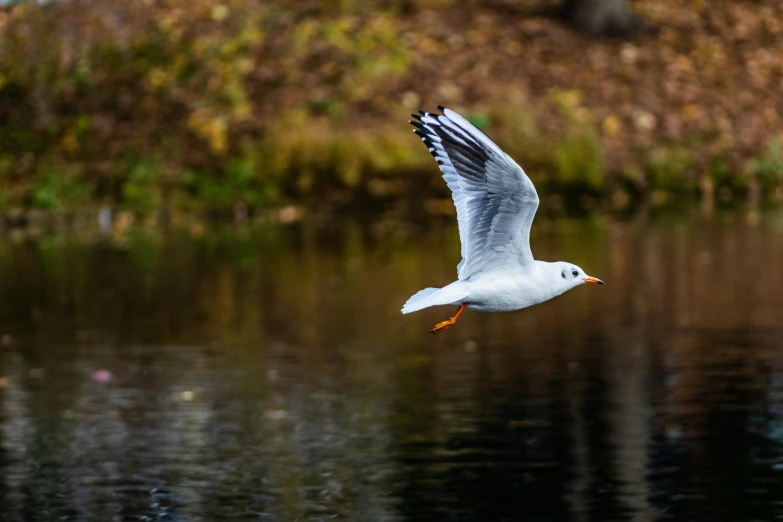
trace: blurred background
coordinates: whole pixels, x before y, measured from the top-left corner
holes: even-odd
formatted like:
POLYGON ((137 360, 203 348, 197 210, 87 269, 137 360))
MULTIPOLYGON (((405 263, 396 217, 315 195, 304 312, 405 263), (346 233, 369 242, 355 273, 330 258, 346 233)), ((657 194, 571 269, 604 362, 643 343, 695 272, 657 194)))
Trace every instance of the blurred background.
POLYGON ((783 7, 779 0, 299 0, 72 0, 0 1, 0 520, 10 520, 531 521, 767 521, 783 519, 783 7), (608 284, 581 288, 534 308, 506 314, 466 313, 455 327, 436 337, 428 329, 454 312, 441 307, 402 317, 398 309, 421 287, 446 285, 455 278, 460 248, 453 203, 434 162, 407 122, 409 113, 439 105, 457 110, 496 140, 528 172, 542 197, 531 239, 537 259, 573 261, 608 284))

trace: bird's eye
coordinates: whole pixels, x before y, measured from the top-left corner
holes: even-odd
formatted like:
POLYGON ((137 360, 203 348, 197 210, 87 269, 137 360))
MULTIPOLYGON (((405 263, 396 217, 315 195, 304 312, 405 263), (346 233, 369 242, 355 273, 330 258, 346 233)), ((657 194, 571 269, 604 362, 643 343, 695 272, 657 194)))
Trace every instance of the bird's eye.
POLYGON ((578 273, 575 269, 574 271, 573 269, 572 274, 574 277, 578 276, 578 273))

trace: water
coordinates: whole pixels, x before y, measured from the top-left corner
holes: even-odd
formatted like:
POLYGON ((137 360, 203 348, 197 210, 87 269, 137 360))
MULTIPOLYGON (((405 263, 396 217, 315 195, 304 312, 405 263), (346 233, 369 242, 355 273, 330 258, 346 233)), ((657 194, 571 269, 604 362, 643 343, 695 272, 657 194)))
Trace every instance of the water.
POLYGON ((570 260, 608 283, 604 286, 586 285, 534 309, 506 314, 465 313, 454 328, 436 337, 427 331, 454 311, 444 307, 401 316, 399 306, 417 289, 452 281, 460 247, 452 220, 420 226, 391 221, 310 223, 238 229, 143 231, 105 237, 80 237, 72 233, 31 237, 6 233, 0 240, 0 520, 348 521, 767 521, 783 519, 783 221, 778 215, 748 216, 738 213, 705 219, 696 215, 668 219, 537 221, 533 243, 538 258, 570 260))

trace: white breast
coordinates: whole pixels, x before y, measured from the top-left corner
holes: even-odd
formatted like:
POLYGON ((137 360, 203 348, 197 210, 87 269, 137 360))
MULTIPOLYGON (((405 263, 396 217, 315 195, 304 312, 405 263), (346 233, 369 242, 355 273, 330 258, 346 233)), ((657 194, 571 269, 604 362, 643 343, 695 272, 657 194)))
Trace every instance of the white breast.
POLYGON ((468 308, 479 311, 496 312, 517 310, 544 302, 565 292, 569 287, 566 282, 553 275, 550 263, 535 261, 531 269, 512 271, 504 270, 478 274, 468 282, 470 294, 468 308))

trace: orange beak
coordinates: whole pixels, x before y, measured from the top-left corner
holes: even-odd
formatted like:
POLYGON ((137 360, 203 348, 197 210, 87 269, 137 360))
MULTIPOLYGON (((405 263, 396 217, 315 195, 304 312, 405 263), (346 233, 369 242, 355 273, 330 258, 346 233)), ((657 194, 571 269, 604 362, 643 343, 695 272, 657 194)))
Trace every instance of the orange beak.
POLYGON ((582 280, 588 283, 599 284, 603 285, 604 283, 603 281, 594 277, 586 277, 582 280))

